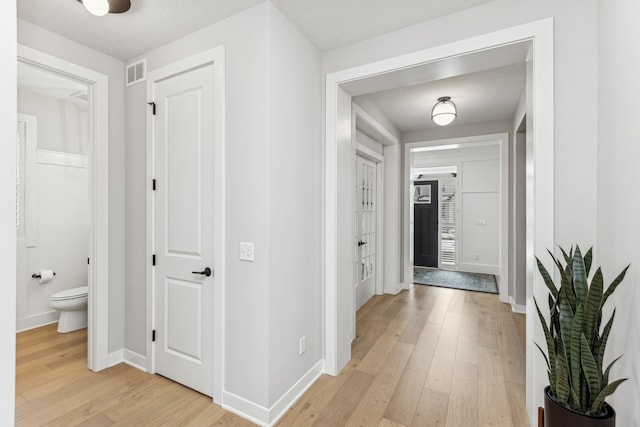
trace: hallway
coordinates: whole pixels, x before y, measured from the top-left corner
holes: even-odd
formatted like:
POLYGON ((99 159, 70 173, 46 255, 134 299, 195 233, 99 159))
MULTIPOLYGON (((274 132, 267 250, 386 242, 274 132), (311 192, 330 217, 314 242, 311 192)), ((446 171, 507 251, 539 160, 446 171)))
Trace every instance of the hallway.
MULTIPOLYGON (((525 397, 524 316, 511 313, 508 305, 500 304, 496 295, 426 286, 416 286, 397 295, 375 296, 357 312, 357 337, 352 346, 353 359, 338 377, 323 375, 282 418, 277 426, 333 426, 350 425, 373 426, 526 426, 525 397)), ((212 404, 209 398, 157 375, 151 376, 122 363, 97 374, 86 370, 86 329, 66 334, 56 334, 55 324, 18 334, 16 417, 18 426, 58 425, 62 426, 159 425, 190 425, 249 426, 253 424, 212 404)))
POLYGON ((291 410, 277 426, 330 426, 349 425, 372 426, 503 426, 526 427, 528 423, 525 406, 525 316, 511 313, 509 305, 499 303, 497 295, 425 286, 416 286, 395 296, 375 296, 357 312, 357 336, 352 346, 352 360, 338 377, 322 376, 291 410))

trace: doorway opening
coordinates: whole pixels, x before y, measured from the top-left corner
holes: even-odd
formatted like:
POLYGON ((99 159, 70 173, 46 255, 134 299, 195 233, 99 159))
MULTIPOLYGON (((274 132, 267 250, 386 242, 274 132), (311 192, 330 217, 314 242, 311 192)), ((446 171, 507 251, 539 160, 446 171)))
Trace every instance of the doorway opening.
MULTIPOLYGON (((532 103, 530 112, 537 118, 533 123, 536 149, 532 152, 530 180, 533 184, 531 195, 533 203, 527 205, 527 226, 531 233, 527 241, 527 355, 533 355, 533 340, 543 339, 534 327, 532 312, 532 294, 544 294, 544 283, 533 274, 533 253, 543 252, 545 248, 553 245, 553 175, 548 173, 536 173, 536 169, 553 161, 553 57, 552 20, 548 19, 417 52, 328 74, 326 82, 326 156, 325 247, 325 331, 326 371, 335 376, 350 359, 351 335, 349 329, 353 296, 350 291, 353 277, 350 245, 340 236, 352 236, 350 199, 338 191, 338 184, 348 176, 352 168, 351 159, 348 155, 351 138, 349 132, 345 130, 344 122, 350 117, 351 97, 358 94, 370 84, 382 84, 381 80, 373 81, 378 77, 388 78, 394 72, 406 72, 415 76, 417 67, 429 67, 437 74, 434 64, 453 58, 480 58, 500 50, 500 54, 526 40, 536 47, 531 49, 530 60, 532 67, 532 94, 526 98, 532 103)), ((531 420, 539 398, 534 392, 543 386, 545 368, 539 360, 528 356, 526 365, 527 377, 527 407, 531 420)), ((401 255, 403 266, 397 279, 404 286, 410 278, 405 267, 410 263, 406 253, 401 255)), ((402 221, 404 235, 408 235, 408 221, 402 221)), ((409 194, 403 194, 403 198, 410 198, 409 194)))
MULTIPOLYGON (((22 45, 18 45, 18 63, 36 72, 31 84, 42 88, 47 86, 42 77, 48 75, 58 81, 68 81, 76 90, 69 94, 75 103, 86 102, 86 129, 80 131, 87 143, 76 141, 78 150, 86 149, 84 156, 71 154, 62 155, 50 149, 37 152, 38 141, 31 142, 31 157, 25 152, 25 160, 34 164, 36 159, 43 164, 64 164, 65 169, 72 167, 61 175, 81 175, 80 170, 86 170, 86 193, 88 221, 88 240, 86 250, 80 259, 81 267, 77 266, 75 276, 65 274, 69 280, 77 280, 82 283, 67 283, 69 288, 87 285, 87 365, 90 370, 99 371, 108 367, 109 358, 108 349, 108 165, 108 101, 107 76, 22 45), (88 268, 88 273, 82 274, 84 268, 88 268)), ((25 230, 28 234, 39 211, 46 210, 46 206, 26 205, 24 210, 25 230)), ((43 259, 29 267, 39 271, 18 271, 22 275, 27 274, 30 280, 34 274, 42 276, 41 270, 56 270, 56 265, 51 264, 51 259, 43 259)), ((34 246, 36 234, 32 232, 23 242, 23 246, 34 246)), ((30 126, 34 134, 33 120, 26 117, 24 121, 28 134, 30 126)), ((32 327, 28 322, 35 321, 27 316, 22 324, 27 328, 32 327)), ((34 190, 33 182, 24 184, 25 191, 34 190)), ((33 199, 33 194, 25 196, 25 201, 33 199)), ((71 140, 67 138, 65 144, 71 145, 71 140)), ((58 245, 64 245, 64 241, 58 241, 58 245)), ((37 316, 36 322, 43 321, 37 316)), ((40 300, 41 305, 48 303, 40 300)), ((61 203, 55 200, 50 203, 61 203)), ((75 253, 74 258, 81 256, 75 253)))

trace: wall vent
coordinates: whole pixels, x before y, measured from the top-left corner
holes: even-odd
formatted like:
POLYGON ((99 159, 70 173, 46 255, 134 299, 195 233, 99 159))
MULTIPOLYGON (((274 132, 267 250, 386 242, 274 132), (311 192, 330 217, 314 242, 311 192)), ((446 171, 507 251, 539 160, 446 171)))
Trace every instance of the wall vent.
POLYGON ((146 59, 142 59, 126 66, 126 86, 128 87, 146 80, 146 59))

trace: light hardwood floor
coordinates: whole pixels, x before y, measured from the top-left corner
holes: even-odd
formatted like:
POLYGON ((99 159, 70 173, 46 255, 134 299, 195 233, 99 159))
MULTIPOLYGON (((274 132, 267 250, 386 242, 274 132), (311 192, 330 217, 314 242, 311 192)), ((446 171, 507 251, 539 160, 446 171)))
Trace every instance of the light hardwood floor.
MULTIPOLYGON (((528 426, 525 404, 525 357, 524 316, 511 313, 508 305, 500 304, 495 295, 417 285, 395 296, 376 296, 357 312, 357 337, 352 346, 353 359, 337 377, 323 375, 282 418, 277 426, 465 426, 528 426)), ((159 376, 149 375, 123 364, 98 373, 86 370, 86 330, 58 335, 53 325, 17 334, 17 375, 16 426, 210 426, 249 426, 253 424, 212 404, 209 398, 159 376)))

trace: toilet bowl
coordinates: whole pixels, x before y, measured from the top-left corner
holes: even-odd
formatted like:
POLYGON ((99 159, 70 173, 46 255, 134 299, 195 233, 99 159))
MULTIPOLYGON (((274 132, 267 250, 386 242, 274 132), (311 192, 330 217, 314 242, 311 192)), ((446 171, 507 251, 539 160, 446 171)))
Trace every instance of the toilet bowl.
POLYGON ((82 329, 87 327, 88 286, 79 287, 65 290, 53 294, 50 298, 50 306, 60 312, 57 331, 60 333, 64 333, 82 329))

